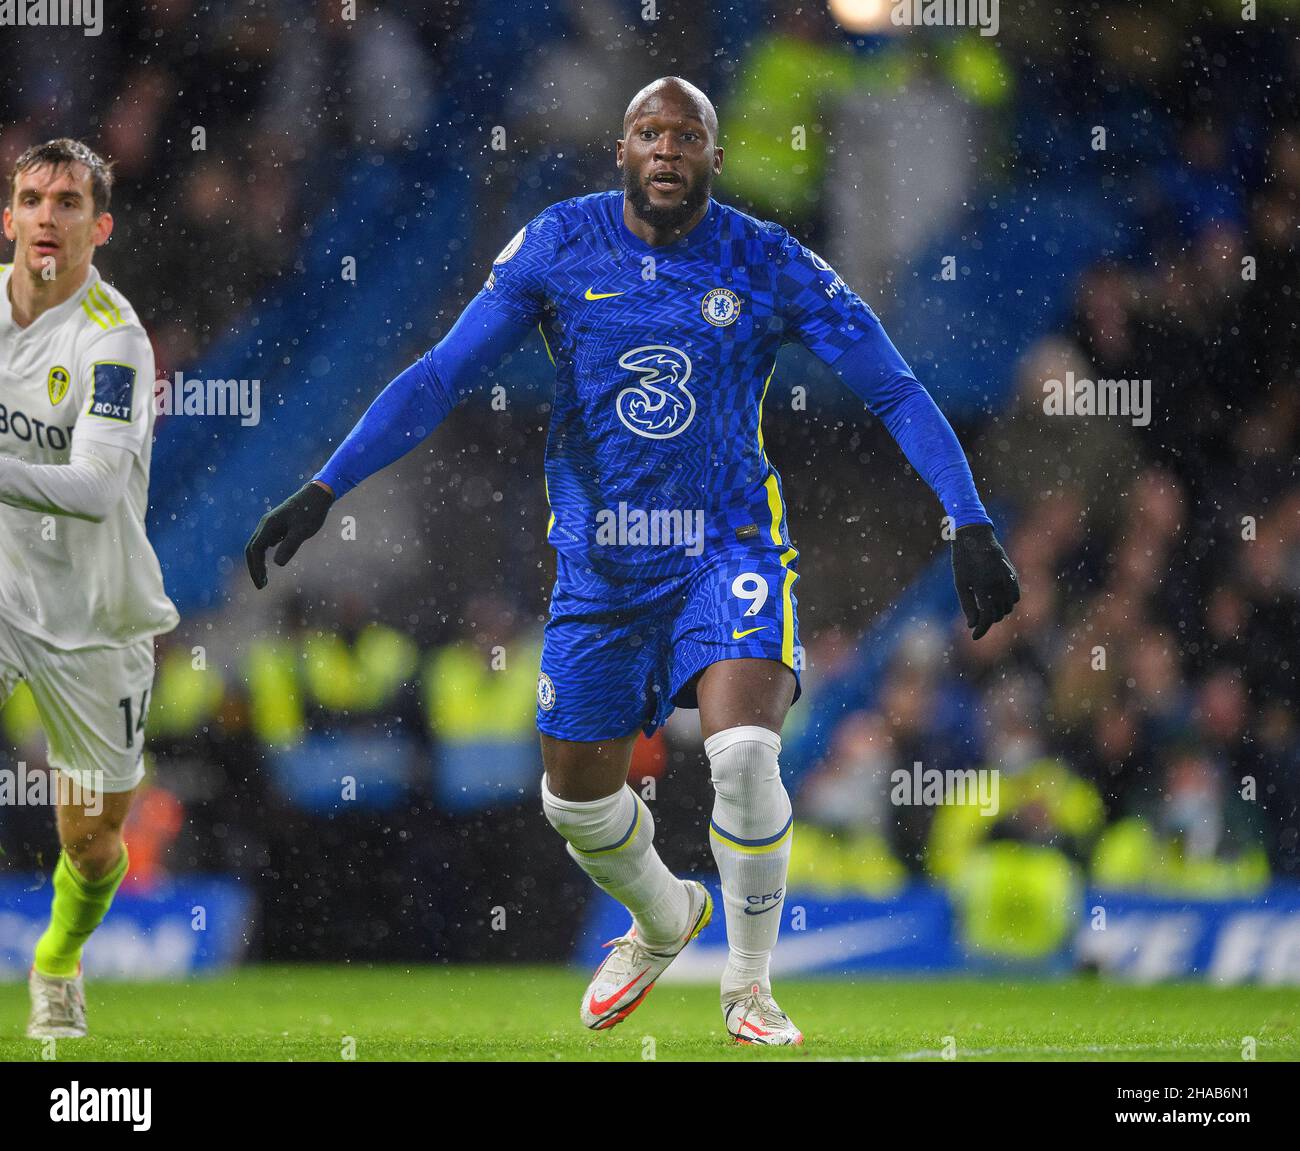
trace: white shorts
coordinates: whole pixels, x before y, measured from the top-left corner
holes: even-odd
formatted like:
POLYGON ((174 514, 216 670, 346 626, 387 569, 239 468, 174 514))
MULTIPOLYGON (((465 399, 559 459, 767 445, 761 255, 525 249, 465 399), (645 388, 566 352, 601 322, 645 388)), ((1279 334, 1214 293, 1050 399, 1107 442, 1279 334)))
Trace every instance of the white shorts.
POLYGON ((0 708, 21 679, 28 683, 47 739, 49 764, 72 776, 84 788, 113 793, 131 791, 143 778, 144 727, 154 675, 154 639, 149 637, 123 648, 92 648, 64 651, 53 647, 0 619, 0 708))

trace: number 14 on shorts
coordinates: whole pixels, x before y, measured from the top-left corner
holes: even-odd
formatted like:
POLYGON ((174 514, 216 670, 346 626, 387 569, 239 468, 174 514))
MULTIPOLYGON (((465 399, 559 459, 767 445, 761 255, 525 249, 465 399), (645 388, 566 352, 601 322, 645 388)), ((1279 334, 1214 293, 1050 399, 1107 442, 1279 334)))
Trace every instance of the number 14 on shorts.
POLYGON ((127 749, 134 747, 136 734, 142 734, 146 725, 150 690, 146 688, 141 695, 138 706, 134 706, 131 697, 123 697, 119 702, 119 708, 123 711, 125 736, 124 745, 127 749))

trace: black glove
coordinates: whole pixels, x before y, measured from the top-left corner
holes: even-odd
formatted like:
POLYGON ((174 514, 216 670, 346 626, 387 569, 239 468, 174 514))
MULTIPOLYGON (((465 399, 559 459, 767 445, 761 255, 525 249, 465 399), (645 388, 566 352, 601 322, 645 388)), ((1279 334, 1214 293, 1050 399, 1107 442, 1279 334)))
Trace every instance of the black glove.
POLYGON ((961 608, 965 615, 967 626, 973 629, 972 640, 979 640, 993 624, 1008 615, 1020 598, 1018 575, 995 536, 991 525, 980 523, 958 527, 952 546, 952 560, 955 586, 961 608))
POLYGON ((319 531, 335 498, 324 486, 313 481, 308 483, 292 496, 263 516, 245 549, 247 566, 255 588, 264 588, 267 583, 266 552, 278 544, 273 561, 279 566, 285 566, 304 542, 319 531))

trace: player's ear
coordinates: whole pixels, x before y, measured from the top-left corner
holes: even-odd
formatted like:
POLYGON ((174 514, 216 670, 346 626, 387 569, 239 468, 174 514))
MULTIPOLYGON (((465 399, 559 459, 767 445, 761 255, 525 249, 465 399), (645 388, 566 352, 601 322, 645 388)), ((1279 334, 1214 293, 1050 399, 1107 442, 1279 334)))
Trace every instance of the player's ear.
POLYGON ((622 169, 624 165, 625 149, 625 140, 620 138, 616 142, 616 167, 622 169))
POLYGON ((12 222, 12 214, 10 206, 5 206, 3 210, 3 232, 6 239, 10 241, 15 241, 16 237, 12 222))
POLYGON ((715 147, 714 152, 712 168, 715 175, 719 174, 723 171, 724 153, 724 149, 720 147, 715 147))
POLYGON ((93 240, 96 247, 101 246, 106 243, 112 233, 114 222, 112 215, 105 211, 96 218, 93 230, 93 240))

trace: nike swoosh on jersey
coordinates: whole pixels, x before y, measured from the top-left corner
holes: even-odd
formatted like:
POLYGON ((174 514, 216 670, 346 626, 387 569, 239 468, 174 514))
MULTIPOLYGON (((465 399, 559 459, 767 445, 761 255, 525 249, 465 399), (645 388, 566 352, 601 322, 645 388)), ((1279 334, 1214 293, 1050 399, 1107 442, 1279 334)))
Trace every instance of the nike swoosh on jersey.
POLYGON ((624 291, 605 293, 595 293, 591 288, 587 288, 585 295, 585 299, 589 301, 597 301, 603 299, 615 297, 624 294, 624 291))
POLYGON ((747 630, 742 632, 737 629, 733 629, 732 637, 737 640, 765 629, 769 625, 762 625, 762 626, 747 630))

